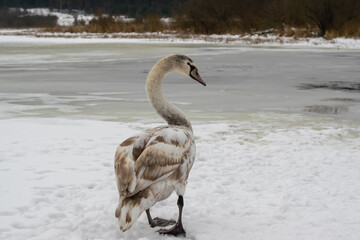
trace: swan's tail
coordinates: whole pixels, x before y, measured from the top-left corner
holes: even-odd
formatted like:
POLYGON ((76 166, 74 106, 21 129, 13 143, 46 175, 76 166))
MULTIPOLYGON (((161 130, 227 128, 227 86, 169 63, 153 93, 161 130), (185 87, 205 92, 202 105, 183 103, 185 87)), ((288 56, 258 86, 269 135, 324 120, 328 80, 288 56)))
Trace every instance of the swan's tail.
POLYGON ((115 217, 118 218, 119 222, 120 230, 123 232, 129 230, 143 212, 151 207, 156 203, 155 198, 152 192, 146 189, 130 197, 120 197, 119 204, 117 208, 115 213, 115 217))

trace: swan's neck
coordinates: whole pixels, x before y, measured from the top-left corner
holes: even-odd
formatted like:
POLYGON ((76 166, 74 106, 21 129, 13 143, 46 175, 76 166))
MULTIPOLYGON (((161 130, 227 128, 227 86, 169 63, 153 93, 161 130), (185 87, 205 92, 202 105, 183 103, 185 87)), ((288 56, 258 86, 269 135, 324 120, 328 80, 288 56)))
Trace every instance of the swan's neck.
POLYGON ((160 116, 165 120, 166 120, 169 125, 178 125, 187 127, 192 129, 190 121, 186 117, 184 113, 177 107, 171 103, 166 100, 163 96, 162 91, 162 81, 165 76, 171 72, 175 70, 176 66, 170 61, 170 62, 163 59, 158 62, 151 70, 148 75, 146 83, 146 90, 147 96, 150 102, 160 116))

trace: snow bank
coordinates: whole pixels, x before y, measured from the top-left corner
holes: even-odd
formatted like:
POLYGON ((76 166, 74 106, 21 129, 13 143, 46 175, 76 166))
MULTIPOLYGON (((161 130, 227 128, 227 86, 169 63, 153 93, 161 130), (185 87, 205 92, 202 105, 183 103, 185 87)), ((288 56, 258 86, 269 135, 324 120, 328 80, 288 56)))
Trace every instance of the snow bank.
MULTIPOLYGON (((186 194, 183 219, 188 239, 281 239, 327 239, 359 240, 360 218, 360 172, 360 149, 358 143, 360 132, 360 122, 333 121, 328 119, 297 115, 252 113, 239 122, 194 123, 197 146, 197 159, 191 173, 186 194)), ((68 120, 57 118, 15 118, 0 120, 0 239, 177 239, 169 236, 161 236, 148 226, 146 218, 143 214, 137 224, 127 233, 120 233, 114 214, 117 201, 117 193, 113 167, 114 150, 121 141, 137 132, 159 124, 149 124, 78 120, 68 120)), ((176 195, 172 195, 169 199, 159 203, 152 209, 153 216, 177 219, 176 195)))
POLYGON ((94 17, 94 15, 86 14, 79 12, 75 12, 71 14, 69 13, 60 12, 56 11, 51 11, 50 9, 44 8, 31 8, 26 11, 31 15, 46 16, 50 15, 51 16, 56 16, 58 19, 57 24, 60 26, 70 26, 74 24, 76 18, 78 21, 82 21, 86 24, 88 24, 94 17))
MULTIPOLYGON (((61 12, 57 10, 51 10, 47 8, 33 8, 31 9, 27 9, 27 13, 28 11, 30 15, 46 16, 50 15, 51 16, 56 16, 58 19, 57 24, 60 26, 70 26, 74 24, 76 20, 81 21, 86 24, 89 24, 90 21, 96 17, 92 14, 84 14, 83 11, 71 11, 71 13, 61 12)), ((115 19, 117 21, 127 22, 131 22, 135 21, 135 19, 124 16, 120 15, 122 16, 116 16, 115 19)), ((161 20, 167 23, 172 20, 169 19, 169 18, 165 18, 161 20)))
POLYGON ((157 41, 152 39, 140 38, 116 38, 86 37, 81 37, 81 34, 74 34, 68 33, 59 35, 51 33, 47 34, 45 33, 43 37, 29 36, 9 36, 11 35, 1 36, 0 34, 0 44, 59 44, 85 44, 108 43, 147 43, 145 42, 152 43, 163 43, 163 41, 157 41))
MULTIPOLYGON (((74 24, 75 20, 82 21, 86 24, 87 24, 96 17, 92 14, 84 14, 83 11, 76 11, 72 10, 71 13, 59 12, 61 11, 55 10, 51 10, 47 8, 31 8, 26 11, 32 15, 44 16, 48 16, 49 15, 58 17, 58 25, 61 26, 70 26, 74 24)), ((136 18, 132 18, 122 15, 118 15, 120 16, 114 16, 115 21, 128 22, 134 22, 136 18)), ((160 20, 166 24, 170 24, 170 23, 174 22, 174 18, 161 18, 160 20)), ((104 16, 109 16, 105 14, 104 14, 104 16)))
POLYGON ((85 33, 65 33, 41 32, 36 29, 16 30, 0 29, 0 44, 24 43, 25 44, 70 44, 93 43, 158 43, 167 44, 171 43, 180 44, 209 44, 229 46, 252 47, 268 47, 291 48, 319 48, 342 49, 360 49, 360 39, 346 38, 335 38, 331 40, 326 40, 322 38, 312 38, 294 39, 290 37, 281 37, 273 35, 264 36, 256 35, 204 35, 190 35, 186 36, 179 34, 155 32, 156 33, 85 33))

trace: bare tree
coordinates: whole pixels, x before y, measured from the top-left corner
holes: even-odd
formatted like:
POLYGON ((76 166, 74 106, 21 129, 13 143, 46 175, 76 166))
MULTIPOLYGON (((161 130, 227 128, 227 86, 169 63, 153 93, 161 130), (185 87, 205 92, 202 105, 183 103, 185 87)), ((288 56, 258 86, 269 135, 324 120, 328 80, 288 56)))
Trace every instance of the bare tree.
POLYGON ((320 32, 319 33, 320 36, 324 36, 327 30, 332 27, 334 18, 333 1, 334 0, 310 0, 305 2, 305 8, 306 12, 305 13, 308 18, 317 26, 320 32))
POLYGON ((336 0, 306 0, 305 3, 305 8, 306 16, 318 27, 320 36, 324 36, 328 30, 334 30, 338 32, 343 28, 346 23, 352 20, 360 17, 359 11, 360 11, 360 0, 344 0, 340 1, 336 0))

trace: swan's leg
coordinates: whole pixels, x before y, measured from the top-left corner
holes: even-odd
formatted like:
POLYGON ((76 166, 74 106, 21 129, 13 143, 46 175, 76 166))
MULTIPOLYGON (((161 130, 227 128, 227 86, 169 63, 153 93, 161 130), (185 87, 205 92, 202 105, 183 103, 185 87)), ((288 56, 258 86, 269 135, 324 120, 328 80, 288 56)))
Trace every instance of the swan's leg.
POLYGON ((146 212, 149 224, 152 228, 157 227, 164 227, 175 224, 177 222, 173 220, 168 220, 156 217, 157 218, 152 219, 152 218, 150 214, 150 209, 147 209, 146 212))
POLYGON ((170 234, 176 236, 177 236, 181 235, 185 237, 186 234, 182 224, 182 211, 184 204, 183 197, 181 196, 179 196, 177 203, 179 210, 179 215, 178 220, 175 225, 171 229, 167 230, 168 229, 162 229, 158 231, 159 233, 164 234, 170 234))
POLYGON ((153 227, 151 228, 155 227, 155 224, 150 214, 150 210, 148 209, 147 208, 146 212, 148 220, 150 227, 153 227))

